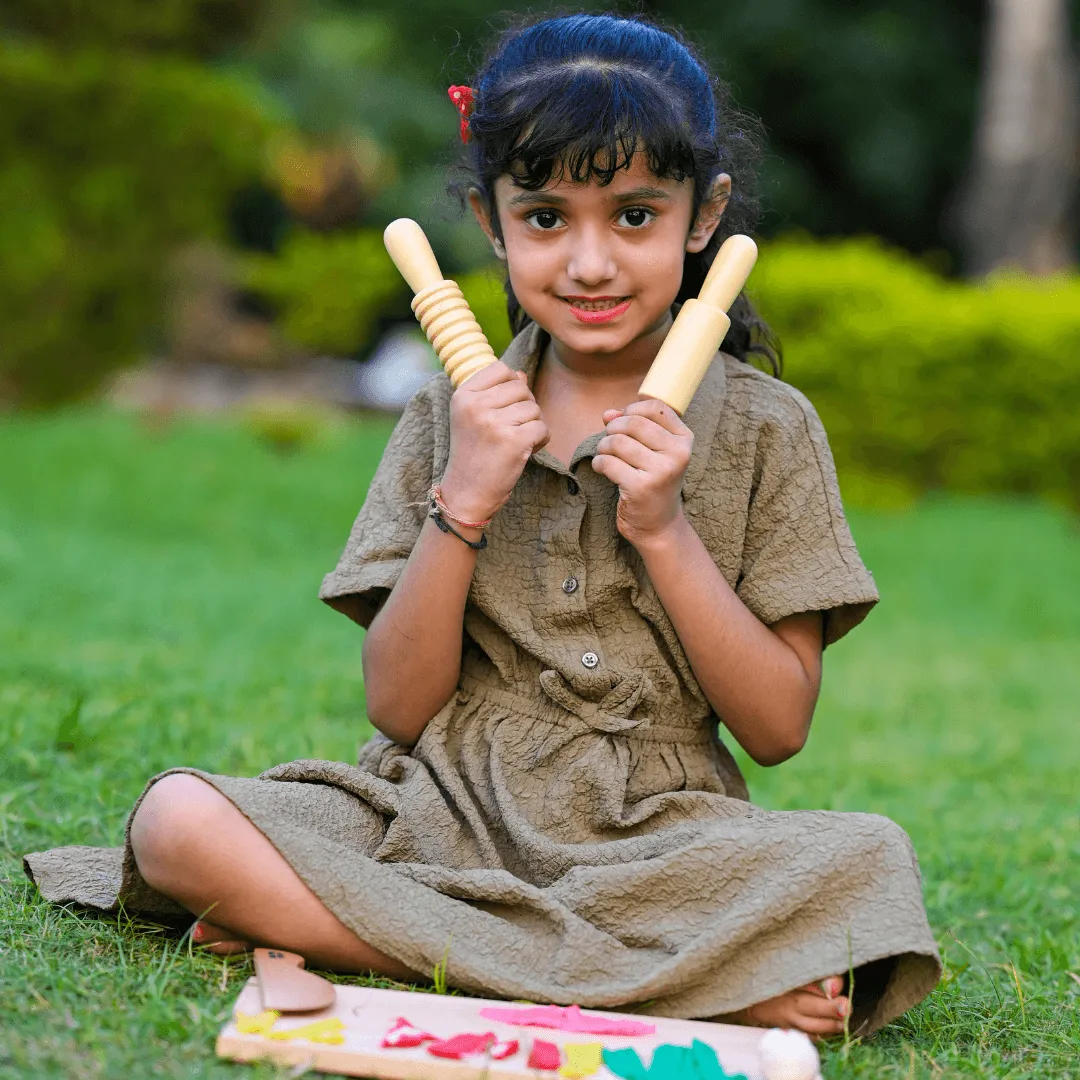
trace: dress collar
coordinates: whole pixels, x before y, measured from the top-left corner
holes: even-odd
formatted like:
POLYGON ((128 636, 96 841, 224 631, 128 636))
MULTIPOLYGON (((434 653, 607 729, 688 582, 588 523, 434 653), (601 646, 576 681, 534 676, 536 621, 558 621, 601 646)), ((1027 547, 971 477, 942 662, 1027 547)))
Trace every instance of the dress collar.
MULTIPOLYGON (((726 372, 723 354, 717 354, 682 419, 694 434, 694 446, 683 484, 684 495, 691 493, 705 472, 712 450, 712 444, 726 395, 726 372)), ((535 323, 531 323, 514 338, 500 359, 511 369, 525 372, 532 387, 540 359, 550 336, 535 323)), ((597 444, 603 433, 599 431, 582 442, 577 449, 570 464, 571 470, 582 459, 593 456, 597 444)), ((560 472, 566 471, 562 463, 542 449, 534 458, 560 472)))

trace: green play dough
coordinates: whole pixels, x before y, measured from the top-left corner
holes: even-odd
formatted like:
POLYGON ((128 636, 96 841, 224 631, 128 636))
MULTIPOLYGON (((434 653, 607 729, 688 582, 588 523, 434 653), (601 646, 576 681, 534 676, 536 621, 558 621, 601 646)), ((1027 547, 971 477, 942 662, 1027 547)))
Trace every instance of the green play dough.
POLYGON ((715 1049, 698 1039, 689 1047, 672 1044, 662 1044, 655 1049, 651 1065, 647 1069, 635 1049, 603 1050, 603 1061, 608 1069, 623 1080, 708 1080, 746 1080, 744 1074, 727 1074, 720 1065, 715 1049))

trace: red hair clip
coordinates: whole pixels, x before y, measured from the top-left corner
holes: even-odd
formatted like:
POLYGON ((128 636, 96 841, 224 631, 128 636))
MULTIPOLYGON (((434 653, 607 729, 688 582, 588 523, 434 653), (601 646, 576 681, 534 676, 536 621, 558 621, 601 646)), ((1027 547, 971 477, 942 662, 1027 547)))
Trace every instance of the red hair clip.
POLYGON ((474 101, 474 90, 468 86, 451 86, 448 91, 448 96, 460 113, 460 132, 462 143, 468 143, 470 138, 469 118, 473 109, 474 101))

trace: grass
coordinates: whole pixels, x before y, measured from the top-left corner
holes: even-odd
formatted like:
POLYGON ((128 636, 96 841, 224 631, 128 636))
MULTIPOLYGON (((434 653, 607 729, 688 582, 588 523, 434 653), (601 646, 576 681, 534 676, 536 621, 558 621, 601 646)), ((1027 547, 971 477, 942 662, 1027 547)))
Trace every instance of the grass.
MULTIPOLYGON (((115 413, 87 409, 53 416, 4 418, 0 437, 0 1077, 223 1077, 275 1075, 268 1067, 242 1072, 213 1058, 213 1039, 250 967, 192 952, 187 940, 124 918, 75 915, 43 903, 21 874, 20 853, 59 844, 116 844, 132 801, 153 772, 178 762, 246 775, 297 756, 350 760, 366 733, 357 629, 314 599, 320 576, 335 562, 388 430, 384 421, 326 427, 288 454, 272 448, 252 425, 187 421, 156 430, 115 413)), ((768 807, 870 810, 890 815, 908 830, 920 855, 930 916, 948 965, 945 980, 929 999, 869 1043, 835 1046, 826 1052, 826 1077, 1080 1077, 1080 822, 1080 533, 1074 520, 1043 505, 939 499, 901 513, 852 515, 857 538, 888 599, 864 626, 827 655, 826 683, 810 745, 796 760, 775 770, 747 769, 755 800, 768 807)))

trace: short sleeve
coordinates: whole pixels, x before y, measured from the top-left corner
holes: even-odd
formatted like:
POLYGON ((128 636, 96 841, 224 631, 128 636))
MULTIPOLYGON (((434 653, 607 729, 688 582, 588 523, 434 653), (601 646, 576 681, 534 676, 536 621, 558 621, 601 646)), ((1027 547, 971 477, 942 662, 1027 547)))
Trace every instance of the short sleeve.
POLYGON ((833 459, 822 424, 809 401, 796 390, 785 386, 786 393, 777 400, 759 429, 756 468, 757 481, 749 504, 741 570, 737 593, 749 609, 767 625, 794 613, 820 610, 825 613, 825 644, 832 644, 860 622, 879 598, 873 578, 860 559, 843 512, 833 459))
POLYGON ((318 597, 366 628, 397 581, 423 527, 427 509, 427 494, 437 470, 440 476, 444 466, 438 464, 447 426, 438 385, 438 377, 425 384, 409 402, 390 438, 336 568, 324 578, 318 597))

